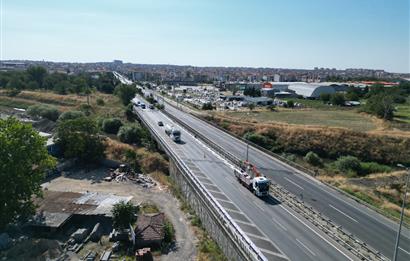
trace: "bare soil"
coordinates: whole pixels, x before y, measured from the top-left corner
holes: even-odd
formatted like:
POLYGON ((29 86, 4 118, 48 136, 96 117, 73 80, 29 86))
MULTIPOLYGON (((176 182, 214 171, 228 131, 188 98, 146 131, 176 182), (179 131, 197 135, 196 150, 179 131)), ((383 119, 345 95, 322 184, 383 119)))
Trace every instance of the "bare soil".
POLYGON ((173 195, 168 192, 167 188, 160 185, 150 189, 143 188, 130 182, 106 182, 102 179, 108 175, 108 169, 102 167, 97 169, 77 171, 73 173, 64 173, 65 176, 58 177, 42 185, 44 189, 60 191, 83 192, 89 191, 92 192, 109 193, 124 196, 133 196, 132 202, 136 204, 144 203, 151 203, 157 205, 161 211, 165 213, 167 217, 172 223, 175 229, 176 244, 175 249, 167 254, 160 256, 160 260, 195 260, 196 256, 196 251, 197 239, 185 214, 179 208, 180 203, 173 195))

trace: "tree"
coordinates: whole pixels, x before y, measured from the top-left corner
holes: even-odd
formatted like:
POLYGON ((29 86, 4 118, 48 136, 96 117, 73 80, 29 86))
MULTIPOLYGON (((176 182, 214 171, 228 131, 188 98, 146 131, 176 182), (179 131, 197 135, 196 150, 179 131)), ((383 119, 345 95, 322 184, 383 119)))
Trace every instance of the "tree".
POLYGON ((386 120, 392 120, 394 116, 394 112, 395 110, 394 105, 394 101, 392 96, 386 93, 378 93, 380 94, 373 95, 368 99, 365 105, 363 110, 368 113, 375 115, 386 120))
POLYGON ((60 111, 56 108, 52 106, 36 104, 28 107, 27 112, 28 115, 36 117, 40 117, 48 119, 52 121, 56 121, 59 117, 60 115, 60 111))
POLYGON ((202 106, 202 110, 212 110, 213 108, 212 103, 208 102, 206 104, 205 102, 202 106))
POLYGON ((60 121, 71 120, 80 118, 85 117, 85 114, 81 111, 71 110, 73 111, 69 111, 62 113, 58 119, 60 121))
POLYGON ((253 103, 249 103, 248 106, 249 110, 252 111, 253 111, 254 107, 255 109, 255 104, 253 103))
POLYGON ((104 120, 102 126, 102 130, 107 133, 113 134, 117 134, 117 133, 119 129, 123 124, 120 119, 116 118, 110 118, 104 120))
POLYGON ((260 89, 253 87, 246 87, 244 90, 243 94, 246 96, 256 97, 260 97, 261 96, 261 92, 260 89))
POLYGON ((96 123, 92 120, 86 117, 79 117, 81 118, 59 121, 55 137, 56 142, 61 148, 66 158, 78 158, 84 162, 96 162, 104 157, 105 145, 102 137, 98 135, 96 123))
POLYGON ((322 165, 322 161, 320 157, 315 153, 311 151, 307 153, 304 158, 305 161, 314 166, 320 166, 322 165))
POLYGON ((143 133, 141 128, 139 125, 135 124, 129 124, 127 125, 121 126, 119 130, 117 135, 120 141, 125 143, 134 144, 132 143, 139 144, 140 144, 143 137, 143 133))
POLYGON ((4 120, 0 119, 0 215, 0 231, 8 224, 29 216, 33 214, 35 208, 32 201, 33 196, 41 196, 41 189, 40 185, 43 179, 45 171, 55 166, 55 161, 48 153, 45 145, 46 139, 42 137, 33 129, 31 125, 21 123, 14 118, 8 118, 4 120))
POLYGON ((129 202, 126 203, 123 201, 118 202, 120 203, 114 204, 112 211, 113 219, 113 223, 114 227, 119 228, 128 228, 130 224, 131 224, 136 221, 136 213, 137 213, 136 209, 133 204, 129 202))
POLYGON ((328 93, 321 93, 320 96, 320 100, 324 101, 322 102, 324 103, 328 103, 330 101, 331 95, 328 93))
POLYGON ((359 159, 355 157, 351 156, 341 156, 343 157, 339 157, 335 163, 336 166, 339 171, 344 172, 352 172, 357 173, 361 171, 361 163, 359 159))
POLYGON ((287 103, 286 102, 288 108, 294 108, 295 105, 293 100, 288 100, 287 103))
POLYGON ((341 93, 335 93, 331 95, 331 102, 334 106, 335 105, 341 106, 345 104, 345 98, 343 94, 341 93))
POLYGON ((136 87, 132 85, 128 85, 120 84, 115 89, 115 93, 120 99, 124 105, 128 105, 133 98, 135 97, 136 91, 136 87))
POLYGON ((43 86, 44 80, 47 74, 47 70, 43 67, 39 66, 30 66, 26 71, 28 74, 30 79, 36 82, 41 89, 43 86))

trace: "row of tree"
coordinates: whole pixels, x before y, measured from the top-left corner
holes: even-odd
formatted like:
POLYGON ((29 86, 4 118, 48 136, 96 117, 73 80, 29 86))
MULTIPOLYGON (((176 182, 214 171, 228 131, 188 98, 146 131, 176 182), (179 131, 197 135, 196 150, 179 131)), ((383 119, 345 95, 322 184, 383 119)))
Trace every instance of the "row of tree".
POLYGON ((361 88, 350 87, 346 93, 322 94, 320 95, 320 99, 325 103, 330 103, 334 105, 343 106, 346 101, 357 101, 361 100, 365 103, 361 110, 368 113, 387 120, 392 120, 394 117, 395 105, 406 103, 410 93, 410 82, 401 82, 398 86, 392 87, 388 87, 378 84, 361 89, 361 88))
POLYGON ((38 66, 32 66, 24 71, 10 71, 0 72, 0 88, 17 91, 26 90, 34 90, 41 89, 53 91, 60 94, 76 93, 77 94, 88 94, 93 89, 107 93, 113 93, 116 85, 120 83, 111 72, 97 73, 91 73, 69 74, 56 72, 50 73, 44 67, 38 66))

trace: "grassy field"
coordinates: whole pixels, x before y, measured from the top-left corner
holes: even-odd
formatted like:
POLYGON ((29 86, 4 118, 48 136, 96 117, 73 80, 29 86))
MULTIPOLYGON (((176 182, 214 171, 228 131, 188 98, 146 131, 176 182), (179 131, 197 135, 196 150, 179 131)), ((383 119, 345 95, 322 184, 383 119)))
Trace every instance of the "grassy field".
MULTIPOLYGON (((0 107, 15 108, 21 108, 26 109, 30 106, 36 104, 41 104, 55 106, 62 112, 72 110, 78 110, 81 105, 87 103, 87 97, 85 96, 72 94, 66 95, 60 95, 52 92, 40 91, 23 91, 16 96, 12 97, 7 96, 5 92, 0 91, 0 107)), ((95 116, 112 117, 117 117, 124 118, 124 108, 117 96, 95 92, 90 95, 90 104, 92 107, 93 112, 95 116), (97 105, 96 102, 97 98, 104 100, 105 105, 101 106, 97 105)))
POLYGON ((410 103, 405 103, 407 104, 402 104, 397 106, 396 108, 397 110, 395 114, 395 120, 402 122, 402 123, 406 123, 410 124, 410 103))
POLYGON ((302 109, 281 109, 275 112, 267 111, 241 112, 227 112, 226 116, 236 117, 242 119, 253 119, 262 122, 278 122, 291 124, 324 126, 331 127, 342 127, 357 131, 367 131, 375 129, 376 127, 371 117, 361 114, 360 114, 353 110, 324 110, 308 109, 310 110, 302 109))

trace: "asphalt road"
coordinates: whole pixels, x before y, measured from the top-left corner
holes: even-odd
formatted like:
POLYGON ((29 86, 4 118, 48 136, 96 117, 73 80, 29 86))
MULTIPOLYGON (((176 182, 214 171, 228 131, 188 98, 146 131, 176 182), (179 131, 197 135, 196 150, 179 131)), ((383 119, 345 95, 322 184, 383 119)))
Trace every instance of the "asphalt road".
POLYGON ((307 222, 299 215, 281 204, 271 197, 263 200, 256 197, 237 182, 233 173, 233 166, 212 151, 204 144, 182 129, 182 143, 174 143, 165 133, 164 128, 157 125, 159 120, 166 124, 172 122, 162 113, 155 110, 136 108, 149 124, 171 147, 211 193, 255 244, 271 260, 283 260, 283 254, 293 260, 356 260, 351 255, 323 233, 307 222))
MULTIPOLYGON (((262 173, 294 194, 304 198, 303 200, 318 210, 356 236, 380 252, 388 258, 392 258, 394 247, 397 228, 397 224, 337 191, 321 183, 301 172, 254 148, 249 148, 249 160, 259 168, 262 173)), ((183 121, 227 150, 236 156, 242 158, 246 158, 246 144, 232 136, 206 123, 187 113, 166 104, 165 110, 183 121)), ((403 261, 410 260, 410 231, 404 228, 402 231, 398 259, 403 261)))

